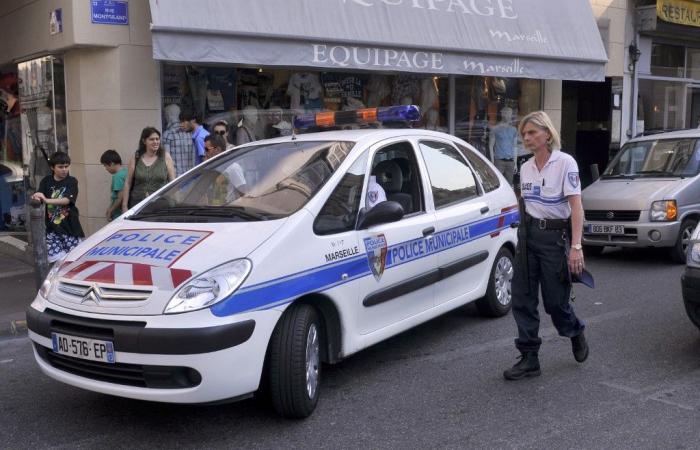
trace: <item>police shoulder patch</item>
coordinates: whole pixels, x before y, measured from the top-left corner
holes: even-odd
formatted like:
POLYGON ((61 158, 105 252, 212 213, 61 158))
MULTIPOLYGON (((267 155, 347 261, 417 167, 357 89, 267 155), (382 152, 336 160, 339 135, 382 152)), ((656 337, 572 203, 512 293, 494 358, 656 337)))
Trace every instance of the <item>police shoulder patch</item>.
POLYGON ((577 188, 579 185, 579 174, 576 172, 569 172, 568 175, 568 180, 570 184, 573 188, 577 188))

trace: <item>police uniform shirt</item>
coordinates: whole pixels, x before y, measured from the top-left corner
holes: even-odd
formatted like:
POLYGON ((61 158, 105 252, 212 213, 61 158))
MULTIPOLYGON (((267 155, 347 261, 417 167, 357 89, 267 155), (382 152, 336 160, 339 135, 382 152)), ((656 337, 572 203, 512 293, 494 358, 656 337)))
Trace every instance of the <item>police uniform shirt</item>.
POLYGON ((573 195, 580 195, 581 191, 578 166, 574 158, 568 154, 558 150, 552 152, 548 161, 540 172, 537 167, 533 156, 521 166, 521 194, 525 203, 526 213, 535 218, 565 219, 571 216, 571 210, 567 197, 573 195))

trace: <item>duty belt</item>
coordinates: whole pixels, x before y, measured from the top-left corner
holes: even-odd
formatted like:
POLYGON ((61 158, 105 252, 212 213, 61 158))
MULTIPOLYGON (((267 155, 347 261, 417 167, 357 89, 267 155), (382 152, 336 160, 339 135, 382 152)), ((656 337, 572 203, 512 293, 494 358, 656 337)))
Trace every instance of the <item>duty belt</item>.
POLYGON ((569 219, 541 219, 535 218, 527 214, 525 217, 526 224, 534 226, 541 230, 557 230, 568 229, 570 225, 569 219))

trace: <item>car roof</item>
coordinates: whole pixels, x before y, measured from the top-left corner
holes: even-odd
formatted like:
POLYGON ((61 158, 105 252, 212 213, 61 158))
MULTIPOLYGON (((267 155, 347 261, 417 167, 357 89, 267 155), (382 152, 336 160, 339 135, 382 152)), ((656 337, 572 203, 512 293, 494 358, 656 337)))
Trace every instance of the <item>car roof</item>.
POLYGON ((346 141, 358 143, 366 141, 377 142, 387 139, 398 137, 425 136, 429 136, 461 142, 461 140, 451 135, 445 133, 422 129, 407 128, 405 129, 369 129, 341 130, 325 131, 310 133, 298 134, 293 136, 289 136, 255 141, 240 147, 239 148, 264 144, 268 144, 295 141, 299 142, 312 141, 346 141))
POLYGON ((632 139, 627 142, 635 142, 652 141, 662 139, 694 138, 700 138, 700 129, 694 128, 695 129, 690 129, 667 132, 648 135, 646 136, 642 136, 632 139))

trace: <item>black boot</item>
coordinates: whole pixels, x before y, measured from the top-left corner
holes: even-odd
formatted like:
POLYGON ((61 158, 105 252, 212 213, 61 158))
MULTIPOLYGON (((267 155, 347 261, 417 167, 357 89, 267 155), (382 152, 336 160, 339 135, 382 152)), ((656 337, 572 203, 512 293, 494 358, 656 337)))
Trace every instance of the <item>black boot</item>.
POLYGON ((579 335, 571 338, 572 347, 572 351, 576 361, 580 363, 584 362, 587 358, 589 354, 589 348, 587 343, 583 331, 579 335))
POLYGON ((517 380, 525 378, 539 376, 541 373, 537 352, 523 352, 520 357, 520 361, 511 368, 504 371, 503 375, 506 380, 517 380))

